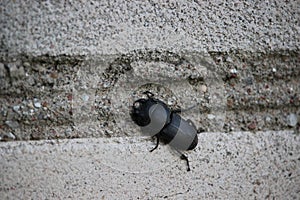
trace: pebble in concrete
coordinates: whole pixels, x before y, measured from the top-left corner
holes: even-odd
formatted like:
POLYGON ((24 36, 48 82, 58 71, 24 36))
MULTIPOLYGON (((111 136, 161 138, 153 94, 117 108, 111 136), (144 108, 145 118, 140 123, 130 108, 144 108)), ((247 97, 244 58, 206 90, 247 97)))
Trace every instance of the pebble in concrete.
POLYGON ((298 122, 298 118, 296 114, 292 113, 287 116, 287 121, 288 125, 293 127, 296 126, 297 122, 298 122))

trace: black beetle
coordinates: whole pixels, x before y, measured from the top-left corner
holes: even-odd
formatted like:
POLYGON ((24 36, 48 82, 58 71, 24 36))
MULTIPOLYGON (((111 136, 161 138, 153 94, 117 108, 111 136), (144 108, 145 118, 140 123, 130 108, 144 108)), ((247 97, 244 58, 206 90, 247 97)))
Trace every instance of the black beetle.
MULTIPOLYGON (((192 121, 183 119, 178 113, 182 110, 171 110, 165 103, 158 99, 153 98, 154 94, 148 91, 142 93, 147 95, 148 99, 144 99, 144 98, 136 100, 133 104, 132 109, 130 114, 132 119, 137 125, 141 127, 143 133, 152 137, 156 137, 157 141, 156 146, 149 152, 151 152, 157 148, 160 140, 164 143, 169 145, 179 152, 187 150, 192 150, 197 146, 198 142, 197 131, 196 127, 192 121)), ((187 164, 187 170, 190 171, 189 162, 187 156, 181 153, 181 159, 186 160, 187 164)))

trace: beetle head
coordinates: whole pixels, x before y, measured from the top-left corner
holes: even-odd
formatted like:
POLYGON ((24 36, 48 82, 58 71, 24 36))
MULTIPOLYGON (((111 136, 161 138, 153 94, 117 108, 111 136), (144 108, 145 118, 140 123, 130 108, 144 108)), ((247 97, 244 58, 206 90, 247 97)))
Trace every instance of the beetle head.
POLYGON ((130 114, 132 119, 137 125, 141 126, 145 126, 150 123, 149 112, 149 110, 151 106, 154 102, 149 99, 140 99, 136 101, 135 101, 132 107, 131 113, 130 114))

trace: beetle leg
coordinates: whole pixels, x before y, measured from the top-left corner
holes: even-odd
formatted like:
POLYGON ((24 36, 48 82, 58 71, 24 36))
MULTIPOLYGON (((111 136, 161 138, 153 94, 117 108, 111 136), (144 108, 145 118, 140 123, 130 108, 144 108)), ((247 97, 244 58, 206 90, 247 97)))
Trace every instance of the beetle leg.
POLYGON ((190 171, 190 167, 188 157, 182 153, 182 152, 177 149, 173 148, 180 156, 180 159, 185 160, 187 164, 187 171, 190 171))
POLYGON ((187 155, 181 154, 180 158, 183 160, 186 160, 187 164, 187 171, 190 171, 190 167, 188 157, 186 156, 187 155))
POLYGON ((197 134, 204 132, 205 132, 205 129, 204 129, 200 127, 200 128, 197 129, 197 134))
POLYGON ((199 105, 198 103, 190 107, 185 109, 180 109, 182 108, 173 110, 171 111, 175 113, 180 113, 188 111, 194 108, 199 105))
POLYGON ((156 142, 156 146, 152 149, 149 151, 152 152, 156 149, 158 148, 159 142, 159 137, 157 136, 153 136, 156 137, 157 141, 156 142))
POLYGON ((176 109, 171 111, 174 113, 181 113, 183 111, 180 109, 176 109))

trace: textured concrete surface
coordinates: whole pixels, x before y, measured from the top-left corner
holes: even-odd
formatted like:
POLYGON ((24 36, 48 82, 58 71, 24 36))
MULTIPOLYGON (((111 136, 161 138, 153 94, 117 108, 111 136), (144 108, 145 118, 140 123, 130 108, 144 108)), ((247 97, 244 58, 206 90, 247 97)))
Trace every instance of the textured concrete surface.
POLYGON ((298 134, 300 130, 300 52, 282 52, 262 54, 244 53, 215 53, 211 56, 199 53, 173 53, 168 51, 140 50, 126 54, 111 56, 95 56, 92 60, 85 57, 78 58, 69 56, 18 57, 13 60, 0 60, 0 69, 4 74, 0 80, 0 140, 60 139, 65 138, 92 137, 117 137, 139 135, 139 130, 131 123, 130 114, 130 108, 135 100, 142 97, 142 92, 146 90, 152 91, 156 97, 165 102, 173 109, 195 107, 187 112, 181 114, 187 119, 191 119, 201 131, 212 132, 224 131, 228 132, 233 131, 293 130, 298 134))
MULTIPOLYGON (((0 199, 202 199, 300 199, 300 159, 299 155, 300 105, 299 89, 300 1, 292 1, 207 1, 156 2, 150 1, 42 1, 13 1, 5 0, 0 3, 1 42, 0 51, 0 139, 7 142, 0 143, 0 199), (192 101, 203 103, 196 113, 185 115, 206 131, 199 135, 199 146, 188 154, 192 171, 187 173, 185 163, 165 145, 152 153, 147 152, 154 146, 152 139, 140 137, 137 130, 130 133, 119 121, 123 115, 111 116, 111 109, 117 110, 131 101, 118 94, 125 94, 124 80, 130 80, 130 74, 155 78, 175 79, 186 93, 196 94, 192 101), (196 59, 191 60, 187 57, 197 54, 196 59), (208 59, 197 59, 203 55, 208 59), (193 74, 194 67, 199 73, 193 74), (41 139, 56 139, 35 141, 41 139), (77 137, 91 137, 73 139, 77 137)), ((150 87, 162 98, 172 106, 186 106, 181 102, 191 97, 183 93, 174 95, 177 89, 150 87)), ((143 81, 134 86, 131 94, 146 88, 143 81)))
POLYGON ((83 139, 0 143, 1 172, 0 191, 1 199, 115 199, 250 199, 300 199, 300 136, 289 132, 282 131, 280 132, 259 132, 255 134, 247 132, 235 132, 230 134, 220 133, 203 133, 199 135, 199 146, 193 151, 188 154, 191 164, 191 172, 186 172, 186 163, 164 146, 151 153, 147 151, 154 145, 150 141, 140 138, 83 139))
POLYGON ((228 2, 220 1, 165 1, 160 3, 153 1, 88 1, 84 2, 74 1, 46 1, 42 2, 22 1, 13 1, 7 0, 1 2, 1 39, 3 48, 10 53, 22 53, 39 55, 48 54, 55 55, 66 54, 70 55, 95 54, 107 54, 126 53, 132 50, 149 48, 170 50, 174 52, 183 51, 198 51, 202 52, 213 51, 224 51, 241 49, 255 51, 286 49, 299 49, 300 42, 299 35, 300 4, 298 0, 292 1, 232 1, 228 2))

